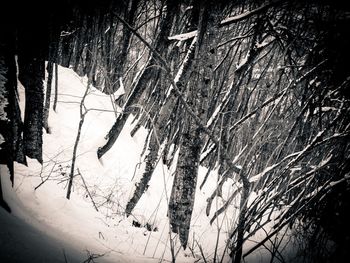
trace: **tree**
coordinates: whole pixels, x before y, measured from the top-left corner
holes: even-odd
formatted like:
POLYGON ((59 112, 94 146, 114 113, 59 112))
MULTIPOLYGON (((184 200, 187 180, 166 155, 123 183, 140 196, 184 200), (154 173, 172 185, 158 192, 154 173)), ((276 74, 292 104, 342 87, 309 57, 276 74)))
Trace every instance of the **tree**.
MULTIPOLYGON (((117 139, 128 118, 130 114, 130 106, 134 105, 139 101, 140 97, 150 83, 154 83, 153 76, 157 76, 161 70, 157 66, 157 59, 152 53, 148 62, 142 74, 133 88, 130 92, 128 97, 123 107, 124 111, 117 119, 115 123, 109 132, 107 136, 108 140, 104 146, 100 147, 97 154, 100 159, 112 146, 117 139)), ((155 40, 154 47, 161 55, 167 53, 167 46, 168 40, 167 38, 170 32, 172 26, 172 22, 174 18, 177 8, 177 3, 170 0, 167 4, 167 11, 165 16, 161 18, 159 28, 159 32, 155 40)))
POLYGON ((0 155, 0 163, 8 166, 10 172, 12 184, 14 181, 14 173, 13 162, 16 161, 23 164, 26 164, 25 152, 24 147, 24 143, 22 138, 23 124, 21 117, 20 109, 18 103, 15 56, 13 48, 13 40, 9 34, 8 39, 0 44, 0 84, 1 91, 0 95, 1 103, 0 134, 4 140, 1 144, 0 155))
MULTIPOLYGON (((209 197, 206 211, 211 223, 219 220, 228 207, 237 205, 237 216, 234 220, 225 251, 229 253, 233 262, 237 263, 288 226, 296 228, 301 226, 311 232, 310 225, 336 243, 339 254, 347 255, 344 248, 347 240, 343 233, 330 226, 339 221, 345 230, 346 214, 339 211, 347 208, 349 203, 345 199, 338 205, 332 205, 336 199, 349 194, 349 142, 349 99, 347 93, 349 86, 349 67, 345 66, 349 59, 347 32, 348 14, 345 7, 332 2, 270 1, 223 2, 203 1, 147 1, 132 0, 118 6, 108 1, 99 6, 70 1, 62 19, 52 10, 46 13, 53 15, 53 20, 41 18, 27 26, 20 23, 13 25, 15 36, 1 47, 0 57, 4 92, 0 94, 6 105, 5 109, 7 118, 2 120, 1 133, 3 137, 1 161, 9 166, 13 178, 13 161, 25 161, 25 155, 41 161, 44 61, 48 58, 50 71, 54 61, 57 81, 57 62, 65 66, 71 66, 82 75, 87 75, 91 83, 111 96, 111 101, 115 101, 113 94, 120 84, 125 84, 127 98, 115 123, 106 137, 108 141, 97 152, 99 159, 113 146, 129 117, 134 117, 133 136, 142 125, 149 131, 144 148, 145 169, 126 207, 129 216, 145 191, 159 161, 167 165, 177 165, 168 210, 172 231, 179 234, 182 247, 186 247, 190 228, 199 165, 205 166, 208 171, 200 187, 211 177, 214 170, 218 172, 217 187, 209 197), (13 46, 18 46, 19 79, 26 88, 26 108, 24 124, 22 124, 16 95, 16 69, 13 46), (274 229, 259 243, 248 251, 243 250, 246 240, 263 229, 278 212, 279 217, 274 220, 274 229), (213 212, 213 201, 221 198, 224 205, 213 212), (60 49, 49 44, 60 35, 60 49), (51 21, 53 25, 38 30, 43 22, 51 21), (223 187, 231 189, 228 197, 223 196, 223 187), (340 217, 326 216, 337 212, 340 217), (59 58, 51 58, 59 51, 59 58)), ((49 100, 49 91, 46 97, 46 113, 49 100)), ((72 183, 74 174, 74 166, 70 178, 72 183)), ((274 256, 278 247, 272 247, 274 256)))
MULTIPOLYGON (((194 202, 200 156, 203 143, 203 133, 202 128, 193 120, 191 116, 185 115, 184 126, 181 136, 180 147, 180 151, 177 163, 173 187, 169 203, 169 211, 168 213, 173 232, 179 233, 181 243, 183 247, 186 247, 194 202)), ((193 60, 193 66, 188 84, 186 101, 201 121, 205 123, 208 117, 209 92, 213 84, 213 69, 216 62, 216 58, 218 39, 218 24, 221 19, 220 15, 222 11, 220 5, 213 10, 214 2, 208 1, 199 4, 198 40, 193 60)))

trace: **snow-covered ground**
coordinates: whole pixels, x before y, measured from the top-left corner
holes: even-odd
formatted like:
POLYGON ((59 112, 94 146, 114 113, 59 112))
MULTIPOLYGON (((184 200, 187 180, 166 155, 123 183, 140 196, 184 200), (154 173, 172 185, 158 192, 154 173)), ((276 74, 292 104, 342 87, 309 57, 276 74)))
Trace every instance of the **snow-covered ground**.
MULTIPOLYGON (((201 262, 200 245, 208 262, 212 261, 217 241, 218 253, 220 258, 225 247, 227 237, 236 219, 234 203, 210 226, 210 220, 216 209, 220 207, 234 189, 230 180, 223 186, 223 198, 214 199, 210 217, 205 216, 207 200, 217 186, 217 175, 212 173, 202 190, 197 189, 195 204, 191 225, 191 231, 187 250, 180 249, 180 242, 174 234, 170 235, 167 214, 167 202, 171 189, 174 167, 168 168, 159 162, 148 189, 135 208, 132 215, 126 218, 124 212, 126 204, 131 196, 144 168, 144 161, 141 155, 147 131, 141 128, 134 137, 129 136, 133 126, 131 117, 119 138, 110 151, 99 161, 96 152, 105 142, 104 137, 116 119, 110 97, 92 88, 85 100, 85 106, 88 111, 83 126, 77 153, 76 167, 81 172, 74 177, 73 190, 70 200, 66 200, 67 181, 72 160, 73 148, 80 118, 79 106, 86 87, 86 79, 79 77, 70 69, 59 67, 59 92, 57 112, 50 111, 49 123, 51 134, 44 133, 43 160, 42 166, 35 160, 28 159, 28 167, 19 164, 15 165, 15 185, 11 187, 6 167, 1 165, 1 180, 3 185, 5 198, 13 210, 11 215, 0 209, 1 228, 0 233, 0 256, 7 262, 89 262, 89 257, 97 256, 94 262, 171 262, 170 242, 174 243, 177 254, 176 262, 201 262), (84 184, 82 177, 98 209, 96 211, 84 184), (134 221, 140 223, 141 227, 132 226, 134 221), (150 232, 146 225, 155 230, 150 232)), ((19 84, 20 102, 23 115, 24 111, 24 88, 19 84)), ((200 167, 198 187, 205 175, 207 169, 200 167)), ((264 255, 256 254, 251 262, 260 262, 264 255)), ((229 262, 227 257, 222 262, 229 262)))
MULTIPOLYGON (((167 201, 171 189, 173 168, 169 170, 160 162, 151 181, 148 189, 128 219, 123 212, 127 202, 133 193, 135 185, 142 174, 144 163, 141 155, 147 131, 141 128, 134 137, 130 136, 132 118, 131 117, 113 148, 99 161, 96 154, 97 149, 105 143, 104 137, 114 122, 115 116, 110 97, 92 88, 85 100, 85 105, 88 110, 83 126, 77 153, 76 167, 81 173, 74 178, 73 192, 70 201, 65 198, 68 177, 72 160, 73 148, 80 118, 79 106, 86 87, 86 79, 78 76, 70 69, 59 67, 59 92, 57 112, 50 110, 49 121, 51 134, 44 133, 43 160, 43 167, 35 160, 28 159, 28 167, 19 164, 15 165, 15 186, 11 189, 6 169, 3 165, 1 173, 5 197, 13 211, 13 215, 1 214, 1 220, 11 222, 7 229, 20 230, 18 236, 13 237, 11 244, 20 250, 22 244, 34 244, 26 250, 34 249, 36 258, 45 258, 47 250, 51 256, 49 262, 64 262, 64 250, 69 262, 82 262, 88 258, 88 253, 105 255, 95 260, 99 262, 159 262, 161 258, 166 261, 171 261, 170 238, 174 244, 177 253, 177 262, 194 262, 200 258, 199 244, 208 258, 212 257, 215 247, 217 235, 217 226, 208 224, 210 219, 205 216, 206 199, 210 196, 216 185, 216 175, 212 176, 203 189, 197 193, 189 243, 189 248, 184 251, 180 249, 180 244, 175 234, 170 237, 167 214, 167 201), (86 190, 81 176, 82 176, 99 211, 96 211, 86 190), (142 226, 148 224, 157 231, 151 231, 142 226), (141 222, 141 227, 133 227, 133 221, 141 222), (39 250, 35 247, 46 247, 39 250)), ((223 216, 219 222, 222 226, 219 242, 219 251, 224 248, 228 230, 231 226, 230 217, 223 216)), ((24 111, 24 88, 19 84, 20 102, 23 115, 24 111)), ((205 169, 201 168, 199 183, 204 178, 205 169)))

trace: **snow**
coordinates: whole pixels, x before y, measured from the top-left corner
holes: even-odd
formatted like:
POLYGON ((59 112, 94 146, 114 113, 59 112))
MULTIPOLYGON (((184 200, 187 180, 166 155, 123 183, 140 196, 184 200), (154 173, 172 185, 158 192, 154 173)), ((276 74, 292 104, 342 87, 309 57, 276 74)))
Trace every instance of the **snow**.
MULTIPOLYGON (((239 21, 243 19, 245 19, 249 17, 254 14, 255 14, 264 9, 272 5, 274 2, 272 2, 267 4, 266 4, 259 7, 255 9, 250 10, 234 16, 226 18, 225 20, 221 21, 221 25, 224 25, 239 21)), ((279 1, 277 0, 275 3, 276 3, 279 1)))
MULTIPOLYGON (((175 84, 178 83, 183 73, 184 67, 190 58, 190 54, 191 54, 195 46, 197 41, 197 37, 194 37, 189 48, 187 53, 176 75, 174 78, 174 82, 175 84)), ((173 86, 172 84, 167 92, 166 96, 169 97, 170 94, 173 88, 173 86)))
POLYGON ((317 114, 321 111, 322 112, 337 111, 338 109, 334 107, 329 107, 325 106, 320 108, 319 107, 314 110, 313 114, 317 114))
POLYGON ((274 164, 274 165, 269 166, 265 168, 262 172, 256 175, 251 177, 250 179, 249 177, 249 182, 252 183, 257 181, 269 172, 274 169, 277 165, 278 164, 274 164))
POLYGON ((0 151, 1 149, 1 145, 4 141, 5 143, 5 140, 3 136, 2 135, 1 133, 0 135, 0 151))
POLYGON ((189 32, 185 33, 172 36, 168 37, 169 40, 175 40, 182 41, 193 38, 193 37, 197 36, 197 30, 196 30, 189 32))
POLYGON ((125 94, 125 90, 122 78, 121 76, 119 79, 119 88, 114 95, 116 96, 120 96, 125 94))
POLYGON ((249 50, 246 55, 241 61, 239 64, 236 64, 236 71, 239 71, 248 61, 249 56, 250 58, 250 50, 249 50))
MULTIPOLYGON (((79 77, 70 69, 59 67, 59 88, 57 112, 51 110, 49 116, 50 135, 44 132, 43 161, 42 167, 36 160, 28 158, 28 167, 15 163, 15 181, 12 189, 6 166, 1 165, 1 179, 5 199, 13 210, 11 215, 0 209, 0 222, 4 227, 0 228, 1 257, 8 262, 66 262, 83 262, 91 255, 99 256, 95 262, 132 262, 136 263, 151 262, 171 262, 170 239, 174 243, 177 254, 176 263, 203 262, 199 246, 200 245, 208 262, 213 260, 216 244, 218 239, 218 255, 221 257, 226 245, 226 240, 237 222, 239 195, 237 195, 227 209, 210 224, 211 219, 219 208, 223 206, 239 185, 230 178, 225 182, 222 189, 222 197, 215 197, 212 201, 211 215, 206 216, 207 200, 217 188, 219 178, 217 170, 212 171, 202 189, 198 189, 207 172, 207 168, 199 167, 198 181, 187 250, 182 250, 178 236, 170 233, 167 210, 178 152, 172 167, 168 168, 159 161, 147 191, 142 197, 130 216, 126 218, 124 210, 144 170, 144 156, 140 156, 148 131, 142 128, 131 138, 130 133, 133 127, 131 116, 113 147, 98 161, 96 150, 106 142, 104 138, 115 121, 115 116, 109 95, 104 94, 92 87, 84 100, 87 112, 83 125, 79 142, 75 167, 79 169, 80 175, 76 172, 73 183, 73 190, 70 201, 65 198, 67 183, 78 125, 80 119, 79 106, 87 85, 87 79, 79 77), (142 227, 133 227, 133 221, 139 222, 142 227), (148 231, 147 224, 158 231, 148 231), (98 211, 93 206, 90 195, 96 204, 98 211), (89 192, 85 188, 82 176, 89 192)), ((269 261, 267 253, 260 250, 246 258, 246 262, 269 261)), ((25 99, 23 86, 19 83, 20 106, 23 116, 25 99)), ((258 232, 253 238, 264 238, 266 234, 258 232)), ((255 245, 254 241, 247 241, 247 249, 255 245)), ((249 204, 253 201, 255 195, 251 194, 249 204)), ((227 254, 222 262, 229 262, 227 254)))
MULTIPOLYGON (((5 199, 9 203, 13 213, 9 215, 1 211, 0 219, 7 223, 6 234, 3 229, 2 235, 11 235, 10 243, 18 249, 22 246, 26 246, 26 251, 13 260, 24 262, 26 257, 33 257, 37 263, 46 260, 50 262, 64 262, 63 249, 70 263, 86 261, 88 251, 95 254, 105 254, 96 262, 148 262, 171 261, 171 254, 169 242, 169 225, 167 215, 167 201, 170 195, 175 166, 168 169, 160 161, 149 184, 148 190, 142 197, 129 218, 125 218, 124 211, 127 202, 132 195, 136 184, 141 177, 145 164, 141 154, 147 131, 141 128, 134 137, 130 136, 132 117, 128 119, 125 129, 121 132, 120 137, 110 151, 105 154, 101 160, 97 160, 97 149, 105 143, 104 137, 116 119, 109 96, 104 94, 92 87, 85 99, 85 106, 88 111, 83 125, 77 153, 76 165, 84 179, 91 195, 97 205, 99 211, 95 210, 80 176, 74 176, 72 196, 70 200, 65 199, 67 182, 78 125, 80 119, 79 106, 87 84, 86 78, 81 78, 71 70, 59 66, 58 72, 59 76, 58 81, 59 88, 57 112, 50 110, 49 123, 51 134, 43 134, 43 167, 34 159, 28 158, 28 167, 15 163, 15 186, 11 187, 6 166, 0 166, 5 199), (133 220, 156 227, 158 231, 149 231, 144 227, 138 228, 132 226, 133 220), (37 247, 46 246, 39 254, 37 247), (15 229, 23 229, 19 234, 15 229)), ((180 249, 176 262, 194 262, 201 258, 197 241, 201 245, 206 256, 211 257, 214 252, 217 234, 217 224, 210 225, 210 218, 205 215, 206 200, 217 186, 217 177, 212 175, 201 191, 198 184, 189 243, 193 251, 180 249)), ((219 254, 224 250, 227 234, 232 226, 233 219, 224 214, 217 219, 220 224, 224 223, 220 231, 219 254)), ((218 208, 222 206, 232 190, 229 184, 225 184, 223 190, 223 198, 218 198, 212 203, 218 208)), ((23 86, 19 83, 20 106, 23 114, 25 100, 23 86)), ((200 167, 198 182, 202 182, 207 169, 200 167)), ((176 249, 180 248, 179 239, 172 234, 176 249)), ((227 214, 233 214, 234 204, 227 209, 227 214)), ((11 252, 8 246, 5 253, 11 252)))
POLYGON ((272 43, 275 39, 275 37, 268 37, 268 38, 263 41, 263 42, 256 44, 256 48, 259 49, 261 49, 267 46, 272 43))

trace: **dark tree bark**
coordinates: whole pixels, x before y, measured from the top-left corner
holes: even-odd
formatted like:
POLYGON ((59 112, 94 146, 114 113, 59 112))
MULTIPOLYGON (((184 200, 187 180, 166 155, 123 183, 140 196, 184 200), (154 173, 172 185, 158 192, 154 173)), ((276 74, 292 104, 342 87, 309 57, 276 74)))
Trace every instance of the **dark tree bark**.
POLYGON ((0 133, 5 141, 1 144, 0 155, 0 163, 8 166, 10 173, 12 184, 14 180, 13 160, 26 165, 26 159, 25 157, 22 137, 23 125, 21 118, 20 108, 19 107, 17 97, 17 83, 15 55, 14 56, 13 43, 10 41, 4 41, 0 46, 0 79, 1 84, 0 89, 1 94, 0 103, 5 106, 1 114, 0 123, 0 133))
MULTIPOLYGON (((107 136, 108 140, 106 144, 98 149, 97 154, 98 158, 101 158, 113 145, 117 139, 127 120, 130 114, 130 107, 134 104, 138 102, 142 94, 145 90, 154 76, 158 75, 161 70, 158 66, 158 62, 156 57, 152 52, 151 57, 142 74, 138 82, 130 93, 124 106, 125 112, 119 116, 109 132, 107 136)), ((161 18, 160 26, 160 30, 154 45, 159 54, 164 55, 167 51, 169 41, 167 37, 170 33, 172 22, 176 13, 175 11, 178 7, 177 3, 173 3, 173 1, 168 1, 167 10, 166 16, 161 18)))
MULTIPOLYGON (((16 67, 13 38, 12 34, 4 34, 6 37, 2 42, 0 37, 0 136, 0 164, 6 164, 10 173, 10 179, 13 186, 14 182, 14 161, 24 164, 26 164, 26 159, 24 153, 23 143, 21 135, 23 123, 22 124, 20 110, 17 99, 17 84, 16 67)), ((8 212, 11 212, 10 207, 4 199, 1 182, 1 173, 0 175, 0 206, 8 212)))
MULTIPOLYGON (((58 59, 59 45, 59 41, 60 35, 59 37, 58 30, 59 26, 55 24, 52 18, 48 21, 49 25, 49 37, 47 65, 46 69, 47 73, 47 77, 46 90, 44 110, 43 117, 43 126, 48 134, 52 132, 50 132, 49 121, 48 123, 51 101, 52 85, 52 81, 54 74, 54 66, 55 62, 57 63, 58 59)), ((55 90, 57 94, 57 75, 56 73, 55 84, 55 90)), ((55 96, 54 109, 56 108, 57 100, 56 102, 57 96, 55 96)), ((56 72, 56 67, 55 70, 56 72)))
POLYGON ((55 81, 55 93, 53 106, 53 110, 56 112, 57 107, 58 93, 58 65, 56 62, 54 65, 55 81))
POLYGON ((45 100, 43 125, 47 133, 51 133, 50 130, 48 121, 49 115, 50 106, 51 92, 52 85, 53 71, 53 62, 49 61, 47 65, 47 69, 48 75, 45 100))
POLYGON ((0 207, 1 207, 7 211, 7 212, 11 213, 11 209, 7 203, 4 199, 2 190, 1 177, 1 172, 0 174, 0 207))
POLYGON ((184 248, 186 247, 187 243, 190 226, 194 203, 194 198, 196 189, 199 160, 202 143, 202 135, 196 124, 192 123, 189 123, 187 128, 185 128, 186 132, 183 133, 180 148, 176 171, 169 204, 169 210, 168 214, 173 232, 178 233, 180 238, 181 243, 184 248))
MULTIPOLYGON (((178 99, 174 92, 171 92, 169 96, 162 107, 157 119, 155 119, 154 128, 150 138, 149 147, 148 146, 149 152, 145 159, 146 163, 146 167, 141 179, 136 188, 133 196, 128 203, 126 209, 126 214, 129 215, 134 208, 141 197, 148 187, 148 184, 156 167, 158 161, 160 145, 166 140, 170 141, 171 139, 168 133, 168 125, 167 124, 170 120, 178 100, 178 99)), ((186 86, 182 83, 186 83, 188 79, 191 66, 193 60, 194 52, 196 45, 195 44, 189 47, 188 54, 184 62, 183 69, 184 72, 176 83, 179 87, 186 86)))
POLYGON ((74 33, 70 33, 72 34, 61 36, 60 48, 61 48, 60 64, 65 67, 69 67, 71 63, 71 59, 73 54, 73 45, 74 33))
POLYGON ((24 129, 23 134, 25 154, 29 157, 37 160, 42 164, 42 142, 43 112, 43 104, 44 100, 43 87, 43 81, 45 74, 45 65, 43 56, 40 53, 35 55, 28 55, 28 53, 20 53, 18 61, 19 69, 19 79, 25 88, 26 104, 24 122, 24 129))
MULTIPOLYGON (((130 43, 132 33, 124 24, 123 29, 122 38, 119 44, 121 47, 121 51, 118 55, 116 60, 112 62, 113 64, 114 72, 112 81, 114 84, 111 88, 110 92, 115 92, 119 86, 118 83, 119 83, 118 79, 124 75, 125 66, 127 61, 128 50, 130 43)), ((125 13, 125 19, 130 26, 134 27, 135 17, 138 6, 140 0, 131 0, 131 1, 125 13)))
MULTIPOLYGON (((179 234, 181 245, 185 248, 187 243, 194 203, 200 157, 201 150, 203 146, 203 138, 204 134, 201 127, 191 116, 187 116, 184 123, 184 127, 181 139, 180 149, 175 176, 169 203, 169 209, 168 214, 172 231, 179 234)), ((217 51, 217 41, 219 32, 218 27, 220 19, 220 8, 217 4, 209 1, 199 4, 198 42, 197 48, 195 54, 194 63, 189 83, 187 102, 194 112, 202 121, 202 123, 206 123, 207 119, 209 98, 208 97, 209 92, 213 79, 213 70, 215 63, 215 58, 217 51)))

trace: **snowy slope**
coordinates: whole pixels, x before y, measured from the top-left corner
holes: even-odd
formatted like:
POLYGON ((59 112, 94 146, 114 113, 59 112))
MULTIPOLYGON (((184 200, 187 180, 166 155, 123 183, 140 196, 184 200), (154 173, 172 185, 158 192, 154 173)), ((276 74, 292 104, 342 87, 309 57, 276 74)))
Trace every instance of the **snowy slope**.
MULTIPOLYGON (((11 232, 8 246, 25 247, 27 239, 33 245, 24 249, 36 251, 32 256, 36 262, 64 262, 63 249, 70 262, 82 262, 87 259, 89 254, 104 254, 95 262, 150 262, 171 261, 170 240, 175 244, 175 252, 179 251, 176 262, 197 262, 201 259, 200 246, 208 260, 212 259, 218 239, 218 256, 222 255, 228 234, 236 218, 235 209, 233 204, 210 226, 210 217, 205 216, 206 201, 217 185, 217 175, 213 172, 202 190, 197 189, 194 212, 192 217, 189 247, 184 251, 180 247, 179 239, 173 234, 169 237, 169 227, 167 215, 167 202, 171 189, 174 167, 169 170, 159 162, 148 189, 128 219, 123 212, 127 202, 131 196, 144 168, 143 158, 141 154, 147 131, 141 128, 134 137, 129 136, 133 125, 130 117, 116 144, 98 161, 96 153, 97 149, 105 143, 104 137, 114 122, 115 116, 110 97, 92 88, 85 99, 85 105, 88 110, 83 126, 77 154, 76 164, 99 211, 95 210, 80 175, 75 176, 71 200, 65 199, 67 182, 71 164, 73 148, 76 137, 79 120, 79 106, 86 87, 86 79, 78 76, 70 69, 59 67, 59 92, 57 112, 50 111, 49 123, 51 134, 44 133, 43 167, 37 161, 28 159, 28 167, 16 163, 15 172, 15 186, 11 189, 5 167, 1 169, 2 182, 6 182, 5 197, 13 210, 13 215, 6 215, 1 210, 0 218, 1 222, 13 222, 7 225, 8 233, 2 229, 1 236, 11 232), (133 220, 144 225, 149 224, 158 231, 149 231, 144 227, 133 227, 133 220), (14 234, 17 228, 19 235, 14 234), (48 254, 50 259, 45 260, 48 254)), ((219 198, 214 199, 211 211, 211 217, 215 210, 221 206, 234 189, 230 180, 223 187, 223 199, 219 198)), ((24 89, 19 86, 22 115, 24 111, 24 89)), ((207 171, 201 166, 198 182, 198 187, 207 171)), ((19 262, 28 262, 19 258, 19 262)))

